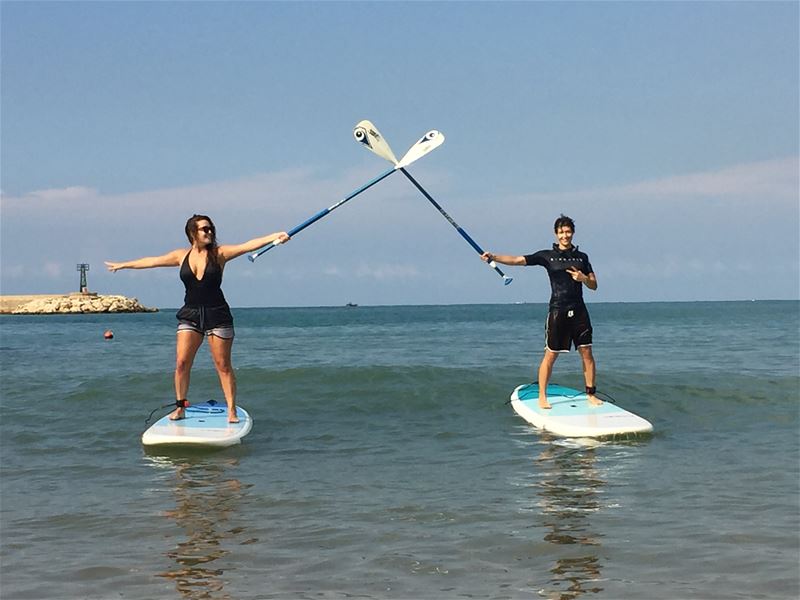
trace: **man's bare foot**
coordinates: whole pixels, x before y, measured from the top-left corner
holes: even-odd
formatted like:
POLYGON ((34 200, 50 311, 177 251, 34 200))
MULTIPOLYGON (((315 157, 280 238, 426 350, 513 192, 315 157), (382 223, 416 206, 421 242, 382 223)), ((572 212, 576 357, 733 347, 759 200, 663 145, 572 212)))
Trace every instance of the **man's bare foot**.
POLYGON ((544 409, 550 409, 552 408, 547 399, 545 398, 541 398, 540 396, 539 401, 539 408, 544 409))
POLYGON ((178 408, 169 416, 169 420, 174 421, 180 420, 185 418, 185 409, 181 407, 179 408, 178 408))
POLYGON ((587 396, 589 405, 594 406, 599 406, 603 404, 603 401, 598 398, 594 395, 591 394, 587 396))

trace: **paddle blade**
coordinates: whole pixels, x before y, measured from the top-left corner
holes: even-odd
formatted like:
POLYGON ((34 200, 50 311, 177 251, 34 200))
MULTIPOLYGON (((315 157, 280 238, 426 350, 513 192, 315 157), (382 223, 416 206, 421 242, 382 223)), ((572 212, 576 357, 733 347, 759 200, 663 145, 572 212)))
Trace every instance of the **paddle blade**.
POLYGON ((374 125, 369 120, 363 120, 355 126, 353 133, 355 139, 368 149, 382 158, 396 165, 398 161, 392 151, 388 144, 374 125))
POLYGON ((415 144, 414 144, 396 165, 397 170, 409 165, 439 146, 443 143, 445 138, 443 134, 436 130, 431 130, 415 144))

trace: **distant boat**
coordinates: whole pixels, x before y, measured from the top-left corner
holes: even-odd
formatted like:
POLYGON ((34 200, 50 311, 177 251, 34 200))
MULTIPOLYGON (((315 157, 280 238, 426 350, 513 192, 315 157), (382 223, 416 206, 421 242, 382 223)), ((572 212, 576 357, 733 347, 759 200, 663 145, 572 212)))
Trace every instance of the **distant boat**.
POLYGON ((348 302, 346 305, 346 307, 356 307, 359 305, 354 303, 348 302))

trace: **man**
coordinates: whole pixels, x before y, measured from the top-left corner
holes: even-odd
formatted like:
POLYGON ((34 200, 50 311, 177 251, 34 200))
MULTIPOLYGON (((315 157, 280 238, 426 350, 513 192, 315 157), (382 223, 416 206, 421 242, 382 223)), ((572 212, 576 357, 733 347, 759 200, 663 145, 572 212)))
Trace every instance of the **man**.
POLYGON ((546 391, 553 367, 559 353, 570 351, 570 345, 574 346, 581 355, 589 405, 601 405, 602 401, 596 397, 595 378, 595 363, 592 352, 592 328, 587 308, 583 300, 583 285, 592 290, 597 290, 597 281, 587 255, 572 244, 575 228, 573 220, 562 214, 554 223, 556 242, 551 250, 542 250, 533 254, 517 256, 497 255, 487 252, 482 255, 482 259, 487 262, 493 261, 507 265, 518 266, 540 265, 547 269, 552 289, 546 326, 546 339, 545 354, 538 370, 539 396, 539 406, 544 409, 552 408, 547 399, 546 391))

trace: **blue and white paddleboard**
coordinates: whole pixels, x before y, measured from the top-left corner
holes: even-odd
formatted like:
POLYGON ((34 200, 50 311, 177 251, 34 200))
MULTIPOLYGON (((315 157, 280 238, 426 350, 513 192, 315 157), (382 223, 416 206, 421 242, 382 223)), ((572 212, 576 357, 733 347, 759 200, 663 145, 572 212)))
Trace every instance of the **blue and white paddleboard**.
POLYGON ((249 433, 252 427, 252 420, 248 412, 241 407, 237 406, 238 423, 229 423, 227 417, 227 405, 210 399, 210 401, 188 406, 185 411, 185 419, 174 421, 169 419, 169 415, 165 415, 142 434, 142 442, 144 446, 167 445, 180 445, 225 447, 241 443, 242 438, 249 433))
POLYGON ((610 402, 597 406, 590 405, 584 392, 553 384, 547 385, 547 396, 551 409, 540 409, 538 402, 539 385, 535 384, 525 384, 517 387, 511 395, 511 404, 517 414, 530 423, 541 429, 563 437, 602 437, 626 434, 652 433, 653 427, 650 422, 610 402))

